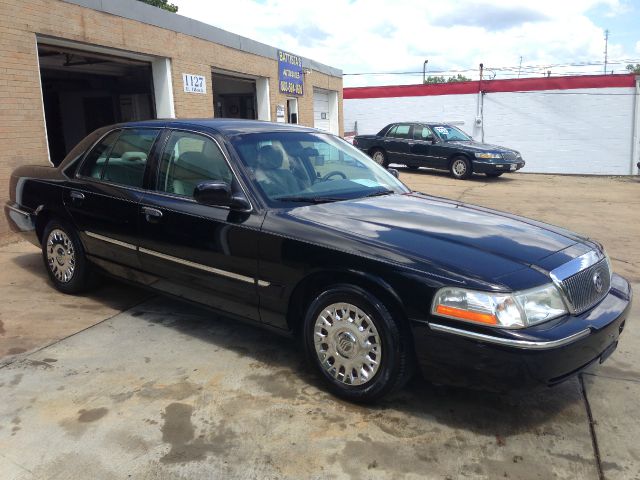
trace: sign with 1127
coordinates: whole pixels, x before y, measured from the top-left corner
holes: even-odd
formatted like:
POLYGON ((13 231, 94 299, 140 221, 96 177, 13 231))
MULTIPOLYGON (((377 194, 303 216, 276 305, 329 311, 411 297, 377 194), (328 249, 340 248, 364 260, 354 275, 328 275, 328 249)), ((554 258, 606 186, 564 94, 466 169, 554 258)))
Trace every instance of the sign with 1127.
POLYGON ((304 76, 301 57, 279 50, 278 49, 279 77, 279 91, 286 94, 299 96, 303 95, 303 86, 304 76))

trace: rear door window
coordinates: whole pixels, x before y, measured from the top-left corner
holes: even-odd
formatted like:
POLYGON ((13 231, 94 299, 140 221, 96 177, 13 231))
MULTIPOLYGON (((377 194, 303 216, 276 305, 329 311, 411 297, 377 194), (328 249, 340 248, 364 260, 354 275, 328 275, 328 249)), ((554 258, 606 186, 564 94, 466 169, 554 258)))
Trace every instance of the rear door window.
POLYGON ((109 182, 138 188, 142 188, 146 164, 153 145, 161 129, 152 129, 140 128, 138 129, 129 129, 113 132, 103 139, 89 154, 83 165, 81 175, 109 182))
POLYGON ((405 124, 401 124, 394 127, 391 132, 390 130, 389 136, 390 136, 401 139, 406 139, 410 138, 409 134, 410 134, 411 125, 405 124))

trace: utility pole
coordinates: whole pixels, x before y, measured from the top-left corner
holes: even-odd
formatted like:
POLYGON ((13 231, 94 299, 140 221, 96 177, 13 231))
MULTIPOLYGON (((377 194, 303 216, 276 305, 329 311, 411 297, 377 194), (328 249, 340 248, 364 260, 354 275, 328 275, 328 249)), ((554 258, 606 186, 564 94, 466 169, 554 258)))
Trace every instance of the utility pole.
POLYGON ((424 61, 423 66, 423 84, 426 84, 426 73, 427 65, 429 60, 428 59, 424 61))
POLYGON ((523 58, 524 57, 520 56, 520 60, 519 65, 517 78, 521 77, 520 76, 522 63, 523 58))
POLYGON ((605 41, 604 60, 604 73, 606 76, 607 71, 608 53, 608 45, 609 31, 607 28, 605 31, 605 41))

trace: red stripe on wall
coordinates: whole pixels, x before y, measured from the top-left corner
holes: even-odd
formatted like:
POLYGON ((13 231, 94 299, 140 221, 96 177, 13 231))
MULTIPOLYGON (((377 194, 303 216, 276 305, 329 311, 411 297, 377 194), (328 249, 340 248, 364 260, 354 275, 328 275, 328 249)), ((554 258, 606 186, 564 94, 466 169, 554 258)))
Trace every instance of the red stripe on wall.
MULTIPOLYGON (((635 74, 621 74, 619 75, 600 75, 532 78, 497 80, 482 80, 482 90, 489 93, 503 92, 580 89, 589 88, 622 88, 635 86, 635 74)), ((477 93, 480 89, 480 81, 470 81, 468 82, 456 82, 440 84, 431 84, 344 88, 343 93, 344 99, 355 99, 420 96, 467 94, 477 93)))

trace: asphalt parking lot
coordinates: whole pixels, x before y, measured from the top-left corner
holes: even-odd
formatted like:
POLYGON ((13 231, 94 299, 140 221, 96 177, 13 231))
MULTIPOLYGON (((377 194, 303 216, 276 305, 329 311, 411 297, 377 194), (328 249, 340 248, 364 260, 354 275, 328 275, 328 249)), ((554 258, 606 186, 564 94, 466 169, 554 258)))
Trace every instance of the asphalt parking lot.
MULTIPOLYGON (((606 364, 555 388, 532 394, 504 396, 433 386, 417 378, 402 392, 371 408, 349 404, 327 395, 292 342, 256 328, 240 325, 187 305, 111 281, 89 295, 73 298, 56 292, 49 284, 37 249, 23 242, 0 247, 0 479, 52 478, 112 479, 129 478, 290 478, 587 479, 640 479, 640 366, 640 309, 637 301, 618 348, 606 364)), ((478 178, 458 182, 441 173, 401 171, 401 179, 417 190, 509 211, 566 227, 602 241, 613 260, 615 270, 632 281, 635 291, 640 292, 640 179, 515 174, 497 179, 478 178)))

